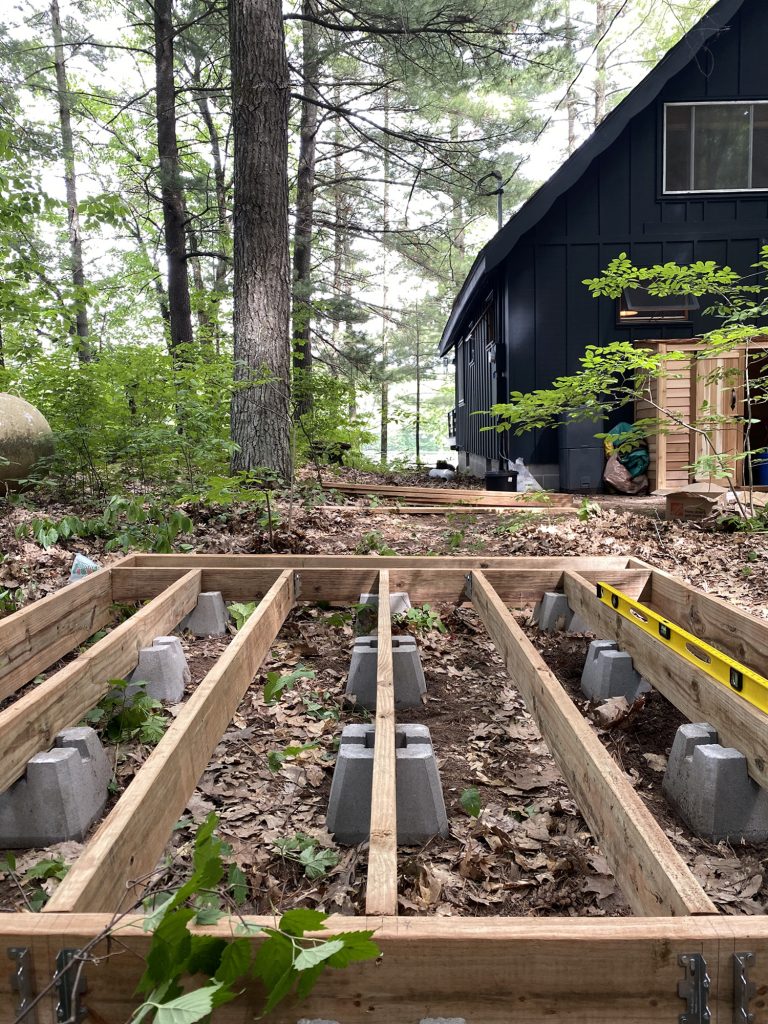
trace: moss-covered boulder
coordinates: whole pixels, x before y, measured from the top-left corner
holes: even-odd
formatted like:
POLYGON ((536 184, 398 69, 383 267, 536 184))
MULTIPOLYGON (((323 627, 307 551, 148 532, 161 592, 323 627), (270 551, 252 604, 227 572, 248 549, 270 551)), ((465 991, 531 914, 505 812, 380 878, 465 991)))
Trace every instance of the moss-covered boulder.
POLYGON ((45 417, 32 405, 19 397, 5 393, 0 393, 0 493, 16 481, 27 478, 35 465, 41 458, 52 456, 54 449, 53 433, 45 417))

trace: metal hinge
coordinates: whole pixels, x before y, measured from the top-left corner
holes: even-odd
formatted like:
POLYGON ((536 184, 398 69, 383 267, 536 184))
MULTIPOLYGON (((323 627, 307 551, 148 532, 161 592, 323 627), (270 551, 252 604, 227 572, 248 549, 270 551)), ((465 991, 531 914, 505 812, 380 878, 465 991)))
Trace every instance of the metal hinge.
POLYGON ((33 1005, 35 997, 31 953, 28 947, 11 947, 7 952, 9 958, 16 962, 11 975, 11 988, 18 993, 18 999, 15 1010, 17 1020, 24 1019, 24 1024, 37 1024, 37 1012, 33 1005))
POLYGON ((756 957, 753 952, 742 952, 733 954, 734 965, 734 999, 733 1024, 753 1024, 755 1016, 749 1009, 749 1005, 756 993, 756 984, 749 979, 749 969, 755 967, 756 957))
POLYGON ((678 962, 685 970, 685 978, 678 983, 678 995, 687 1002, 687 1010, 679 1015, 679 1024, 708 1024, 711 1020, 711 1013, 709 1005, 710 978, 707 971, 707 964, 703 956, 699 953, 679 954, 678 962))
POLYGON ((294 594, 294 599, 298 599, 301 595, 302 585, 302 578, 300 572, 294 572, 293 576, 294 594))
POLYGON ((63 949, 57 954, 55 986, 58 994, 58 1000, 56 1008, 56 1019, 59 1024, 79 1024, 87 1015, 87 1010, 80 1005, 80 997, 88 990, 84 973, 84 961, 79 960, 81 951, 77 949, 63 949))
POLYGON ((471 572, 465 575, 465 585, 464 589, 467 597, 471 600, 472 599, 473 581, 473 576, 471 572))

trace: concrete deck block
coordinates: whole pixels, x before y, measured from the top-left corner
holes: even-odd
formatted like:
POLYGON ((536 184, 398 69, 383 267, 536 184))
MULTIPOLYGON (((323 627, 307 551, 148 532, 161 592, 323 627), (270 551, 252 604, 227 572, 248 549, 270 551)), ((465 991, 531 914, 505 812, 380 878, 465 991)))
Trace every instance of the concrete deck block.
MULTIPOLYGON (((428 728, 420 725, 402 725, 396 727, 396 793, 398 845, 418 845, 435 836, 448 834, 448 821, 434 753, 428 728)), ((343 730, 332 783, 327 818, 327 828, 342 845, 353 845, 368 839, 370 823, 375 731, 373 725, 351 725, 343 730)))
MULTIPOLYGON (((397 708, 421 706, 423 696, 426 692, 426 683, 415 638, 410 636, 394 636, 392 640, 395 701, 397 708)), ((345 697, 354 699, 355 705, 371 710, 376 708, 378 641, 376 636, 358 637, 354 642, 345 697)))
POLYGON ((182 621, 181 628, 186 629, 199 637, 224 635, 227 631, 227 627, 229 620, 229 614, 222 596, 221 592, 204 592, 199 595, 196 608, 182 621))
POLYGON ((534 613, 533 621, 543 632, 553 632, 568 629, 573 618, 573 614, 568 604, 566 594, 551 592, 545 592, 534 613))
MULTIPOLYGON (((392 615, 401 614, 407 612, 412 606, 408 593, 404 592, 390 592, 390 610, 392 615)), ((366 604, 373 605, 378 605, 379 601, 379 597, 377 593, 361 593, 359 602, 362 606, 366 604)))
POLYGON ((650 684, 635 671, 631 657, 628 653, 620 651, 616 642, 597 640, 590 643, 581 679, 581 690, 590 700, 597 701, 623 696, 631 704, 640 694, 651 691, 650 684))
POLYGON ((663 791, 666 799, 695 834, 712 842, 731 841, 764 842, 768 837, 768 793, 748 776, 746 757, 736 749, 724 747, 718 743, 716 730, 706 722, 682 725, 676 733, 663 782, 663 791))
POLYGON ((185 685, 192 678, 179 637, 158 637, 153 642, 153 647, 140 649, 137 667, 129 676, 125 697, 129 698, 140 689, 136 684, 141 682, 145 683, 145 692, 154 699, 170 703, 177 703, 183 698, 185 685))
POLYGON ((25 775, 0 796, 0 847, 15 849, 46 846, 69 840, 81 841, 104 809, 111 772, 110 764, 94 730, 87 726, 64 730, 55 737, 53 750, 35 755, 28 763, 25 775))

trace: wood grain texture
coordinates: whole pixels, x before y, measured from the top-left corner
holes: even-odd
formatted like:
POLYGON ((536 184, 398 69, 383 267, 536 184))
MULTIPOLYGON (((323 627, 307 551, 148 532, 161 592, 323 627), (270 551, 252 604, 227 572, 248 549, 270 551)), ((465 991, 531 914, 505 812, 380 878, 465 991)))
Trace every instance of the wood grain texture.
POLYGON ((145 606, 74 660, 0 713, 0 793, 22 775, 28 760, 36 753, 49 748, 55 735, 61 730, 74 725, 108 692, 110 680, 124 677, 137 665, 139 648, 149 645, 156 636, 168 634, 195 606, 200 589, 201 574, 199 570, 190 570, 145 606))
MULTIPOLYGON (((412 1024, 428 1017, 462 1017, 472 1024, 658 1024, 677 1021, 685 1006, 676 989, 683 975, 677 959, 681 953, 700 952, 707 961, 711 982, 709 999, 713 1024, 731 1024, 733 1017, 733 951, 750 950, 757 954, 751 976, 759 991, 752 1004, 756 1024, 765 1024, 764 993, 768 985, 768 923, 764 917, 617 919, 531 918, 333 917, 328 920, 329 933, 373 928, 383 959, 324 973, 306 1002, 287 1001, 269 1015, 269 1024, 296 1024, 298 1018, 336 1020, 348 1024, 412 1024)), ((127 1021, 139 1003, 134 990, 143 970, 152 935, 143 931, 141 917, 123 920, 115 943, 100 942, 84 971, 89 986, 83 1002, 95 1024, 127 1021)), ((30 948, 38 992, 53 974, 56 950, 82 947, 111 923, 107 914, 0 914, 0 940, 4 948, 21 945, 30 948)), ((215 1024, 251 1024, 263 1005, 259 991, 249 983, 238 1001, 215 1010, 215 1024)), ((9 970, 0 971, 0 1024, 12 1024, 15 1014, 9 970)), ((200 931, 225 940, 232 937, 237 922, 225 919, 200 931)), ((55 1024, 53 996, 49 994, 41 1005, 38 1024, 55 1024)), ((272 917, 247 919, 256 925, 273 926, 272 917)), ((263 939, 256 934, 248 940, 256 950, 263 939)))
POLYGON ((391 485, 378 485, 342 483, 325 486, 324 490, 354 495, 369 495, 373 494, 419 504, 458 504, 466 507, 479 506, 494 506, 514 508, 557 507, 573 508, 576 503, 573 495, 550 493, 528 497, 514 492, 502 492, 473 489, 418 487, 391 485))
POLYGON ((535 721, 580 809, 634 912, 646 916, 701 914, 715 914, 715 908, 619 768, 505 606, 481 571, 472 576, 472 600, 535 721))
POLYGON ((762 786, 768 787, 768 716, 739 697, 737 693, 713 679, 600 601, 596 596, 593 585, 579 574, 565 572, 565 590, 570 606, 588 622, 600 637, 618 642, 620 648, 632 656, 635 668, 691 722, 709 722, 717 729, 719 742, 725 746, 733 746, 746 756, 750 776, 762 786))
MULTIPOLYGON (((439 559, 422 559, 419 568, 391 566, 392 558, 378 558, 374 565, 366 568, 299 567, 299 601, 324 601, 349 605, 357 603, 361 592, 372 592, 376 588, 379 568, 384 564, 389 572, 392 591, 407 591, 413 603, 436 602, 459 603, 465 601, 464 590, 465 576, 469 568, 463 560, 453 559, 451 566, 431 565, 439 559)), ((562 590, 564 568, 500 568, 497 564, 486 573, 507 604, 522 607, 537 602, 545 591, 562 590)), ((202 568, 202 591, 218 590, 230 601, 253 601, 265 593, 282 571, 277 568, 202 568)), ((183 567, 164 566, 114 571, 113 592, 123 600, 147 599, 159 593, 185 571, 183 567)), ((606 582, 621 588, 630 596, 639 596, 649 578, 650 570, 636 569, 585 568, 580 569, 588 579, 606 582)))
POLYGON ((59 591, 29 605, 0 622, 0 700, 3 700, 70 652, 111 621, 113 616, 110 574, 110 569, 103 569, 59 591))
POLYGON ((130 879, 140 880, 154 869, 171 833, 240 702, 254 678, 293 605, 293 573, 289 569, 282 574, 183 707, 176 718, 85 849, 45 909, 50 912, 93 912, 114 910, 127 899, 134 901, 143 885, 130 886, 130 879))
MULTIPOLYGON (((285 553, 268 555, 186 554, 138 554, 132 557, 132 566, 136 568, 180 567, 185 568, 271 568, 280 571, 287 568, 371 568, 377 571, 382 567, 382 556, 338 554, 306 555, 285 553)), ((569 568, 579 571, 586 569, 626 569, 630 560, 626 555, 608 556, 464 556, 395 556, 386 556, 386 568, 443 568, 522 569, 569 568)))
POLYGON ((397 911, 397 851, 395 705, 390 602, 390 573, 385 570, 380 572, 378 583, 378 639, 375 731, 371 807, 370 837, 366 894, 366 913, 373 915, 394 915, 397 911))

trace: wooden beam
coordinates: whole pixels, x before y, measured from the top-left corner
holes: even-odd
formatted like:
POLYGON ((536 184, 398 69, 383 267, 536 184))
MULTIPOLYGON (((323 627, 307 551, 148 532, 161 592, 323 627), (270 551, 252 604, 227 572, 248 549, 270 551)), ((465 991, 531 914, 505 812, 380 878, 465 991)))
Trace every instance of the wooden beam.
POLYGON ((750 776, 763 787, 768 787, 768 717, 729 689, 621 616, 598 599, 593 584, 580 575, 566 571, 564 588, 570 607, 587 621, 599 636, 617 642, 621 648, 632 656, 635 668, 692 722, 708 722, 717 729, 719 742, 726 746, 733 746, 746 756, 750 776))
POLYGON ((759 618, 714 595, 709 595, 661 570, 652 571, 650 603, 652 608, 681 627, 756 671, 765 674, 765 661, 768 648, 768 621, 759 618))
POLYGON ((294 603, 293 571, 284 571, 212 669, 202 681, 82 853, 45 909, 50 912, 107 912, 137 898, 143 887, 143 880, 154 869, 179 818, 239 704, 251 684, 294 603))
POLYGON ((28 606, 0 621, 0 700, 3 700, 70 652, 111 621, 113 616, 110 569, 102 569, 28 606))
POLYGON ((445 516, 451 514, 479 515, 488 513, 510 515, 531 513, 543 516, 577 515, 579 510, 576 508, 560 507, 551 508, 541 507, 479 506, 469 507, 465 505, 421 506, 383 505, 375 507, 355 505, 321 505, 316 511, 358 515, 363 514, 439 515, 445 516))
POLYGON ((397 846, 395 717, 395 705, 390 604, 390 583, 389 572, 385 570, 379 573, 378 585, 377 674, 375 732, 371 804, 370 836, 366 896, 366 913, 370 915, 393 915, 397 913, 397 883, 398 879, 397 846))
MULTIPOLYGON (((349 554, 303 555, 287 553, 274 555, 180 554, 140 554, 133 556, 135 568, 173 567, 178 568, 267 568, 279 571, 289 568, 350 568, 379 570, 382 566, 382 556, 349 554)), ((456 556, 395 556, 386 556, 386 568, 425 568, 536 569, 569 568, 576 571, 604 569, 620 570, 629 567, 630 560, 626 555, 612 556, 456 556)))
MULTIPOLYGON (((730 1024, 734 1017, 733 952, 748 950, 756 955, 749 974, 758 991, 749 1007, 756 1015, 755 1024, 765 1024, 764 993, 768 984, 768 925, 762 916, 672 919, 528 918, 353 917, 333 916, 326 934, 371 928, 384 955, 379 962, 365 962, 322 974, 306 1003, 288 1000, 269 1015, 270 1024, 294 1024, 299 1018, 335 1020, 350 1024, 411 1024, 425 1018, 464 1018, 474 1024, 655 1024, 675 1022, 687 1008, 676 987, 684 977, 679 955, 699 952, 705 959, 711 981, 708 998, 713 1024, 730 1024)), ((88 987, 83 1002, 93 1023, 127 1021, 140 1003, 134 989, 145 967, 152 935, 143 930, 140 916, 121 921, 115 940, 98 944, 83 971, 88 987)), ((57 950, 83 947, 112 923, 109 914, 0 914, 0 945, 29 948, 38 993, 53 975, 57 950)), ((264 1003, 253 984, 246 984, 241 998, 215 1011, 216 1024, 244 1024, 258 1016, 264 1003)), ((11 970, 0 971, 0 1024, 13 1024, 18 995, 11 989, 11 970)), ((225 940, 233 937, 238 921, 226 919, 198 931, 225 940)), ((55 995, 50 992, 39 1005, 38 1024, 55 1024, 55 995)), ((247 918, 254 925, 274 926, 274 917, 247 918)), ((264 939, 258 933, 247 938, 255 951, 264 939)))
MULTIPOLYGON (((299 600, 351 605, 357 603, 361 592, 372 592, 376 588, 379 568, 386 565, 393 591, 407 591, 413 603, 455 603, 465 601, 464 588, 466 571, 463 560, 452 559, 449 569, 431 565, 433 559, 422 559, 420 568, 390 566, 394 559, 379 557, 369 568, 299 568, 300 589, 299 600)), ((487 575, 507 603, 521 607, 537 602, 545 591, 562 590, 563 568, 503 569, 487 569, 487 575)), ((276 568, 228 568, 202 568, 202 591, 219 590, 228 601, 252 601, 266 592, 281 572, 276 568)), ((113 578, 113 592, 121 600, 146 599, 159 593, 182 574, 185 568, 164 567, 115 570, 113 578)), ((649 580, 650 570, 604 569, 582 569, 587 578, 606 582, 621 588, 631 596, 638 596, 649 580)))
POLYGON ((335 483, 324 486, 325 492, 334 491, 357 496, 366 495, 378 495, 416 504, 444 504, 473 506, 498 506, 522 508, 532 507, 573 507, 575 503, 574 495, 543 492, 528 495, 521 493, 488 491, 477 489, 442 488, 390 485, 342 483, 335 483))
POLYGON ((110 680, 123 677, 137 665, 139 649, 151 643, 154 637, 169 633, 187 613, 195 607, 200 589, 201 574, 199 570, 188 570, 150 603, 40 685, 21 697, 0 715, 0 793, 23 774, 27 762, 35 753, 49 748, 54 736, 61 730, 77 724, 108 690, 110 680))
POLYGON ((624 775, 520 627, 482 572, 472 573, 472 601, 522 695, 569 788, 634 912, 646 916, 716 913, 715 908, 624 775))

